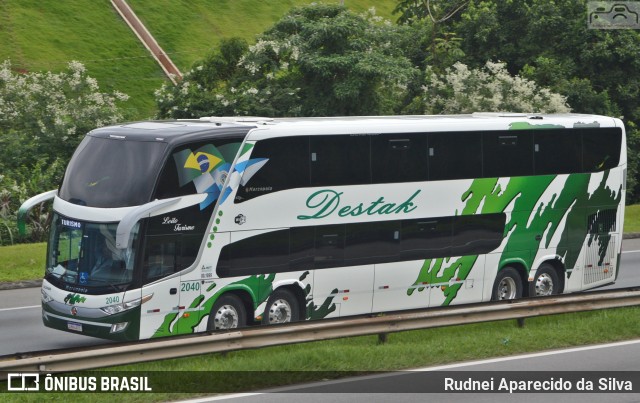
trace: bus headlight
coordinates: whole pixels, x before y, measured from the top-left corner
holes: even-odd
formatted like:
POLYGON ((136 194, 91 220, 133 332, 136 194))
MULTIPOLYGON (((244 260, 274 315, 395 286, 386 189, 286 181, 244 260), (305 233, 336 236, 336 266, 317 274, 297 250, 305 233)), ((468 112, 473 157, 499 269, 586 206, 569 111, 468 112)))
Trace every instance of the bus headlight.
POLYGON ((140 298, 119 304, 112 305, 100 308, 102 311, 108 315, 113 315, 136 307, 149 300, 153 297, 153 293, 140 298))
POLYGON ((42 288, 41 291, 41 299, 43 304, 45 304, 49 302, 53 301, 53 298, 48 295, 42 288))

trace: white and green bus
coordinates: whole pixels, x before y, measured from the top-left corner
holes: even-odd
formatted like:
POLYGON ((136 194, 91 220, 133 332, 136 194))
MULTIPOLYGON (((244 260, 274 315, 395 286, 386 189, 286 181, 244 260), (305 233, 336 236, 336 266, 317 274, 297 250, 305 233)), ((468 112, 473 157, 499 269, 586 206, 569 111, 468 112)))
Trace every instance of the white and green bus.
POLYGON ((21 207, 21 218, 33 204, 53 198, 53 211, 42 291, 42 318, 47 327, 108 339, 133 340, 248 326, 575 292, 615 282, 619 269, 625 196, 626 156, 625 130, 620 119, 588 115, 477 114, 461 116, 427 116, 277 119, 204 118, 199 121, 140 122, 101 128, 88 133, 73 155, 60 188, 32 198, 21 207))

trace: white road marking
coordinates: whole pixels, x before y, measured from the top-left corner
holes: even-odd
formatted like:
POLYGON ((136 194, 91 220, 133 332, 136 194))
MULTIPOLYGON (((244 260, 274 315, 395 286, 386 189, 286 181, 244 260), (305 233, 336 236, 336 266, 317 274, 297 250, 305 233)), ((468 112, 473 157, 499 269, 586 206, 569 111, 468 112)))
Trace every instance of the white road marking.
POLYGON ((620 252, 623 254, 632 253, 639 253, 640 251, 640 250, 633 250, 629 251, 624 251, 620 252))
POLYGON ((0 312, 7 311, 17 310, 26 309, 41 308, 41 305, 36 305, 34 306, 28 306, 9 308, 4 308, 0 309, 0 312))
POLYGON ((537 353, 533 353, 513 356, 466 362, 433 367, 427 367, 410 370, 407 371, 436 371, 469 366, 488 364, 515 360, 541 357, 553 355, 577 352, 630 345, 640 343, 640 339, 603 344, 586 346, 559 350, 553 350, 537 353))

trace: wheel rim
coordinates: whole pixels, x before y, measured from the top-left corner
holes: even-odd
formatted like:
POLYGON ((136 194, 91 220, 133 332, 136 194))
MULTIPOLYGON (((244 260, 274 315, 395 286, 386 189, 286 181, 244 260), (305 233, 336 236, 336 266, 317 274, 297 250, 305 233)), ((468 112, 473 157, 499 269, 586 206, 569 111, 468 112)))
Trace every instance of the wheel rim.
POLYGON ((222 305, 216 312, 214 318, 214 329, 229 329, 238 327, 239 320, 239 316, 238 312, 234 306, 228 305, 222 305))
POLYGON ((292 310, 289 302, 283 299, 278 299, 271 304, 268 311, 269 323, 275 324, 282 323, 287 323, 291 321, 292 315, 292 310))
POLYGON ((553 279, 550 275, 546 273, 541 273, 537 278, 535 286, 536 296, 545 296, 552 295, 554 287, 553 279))
POLYGON ((514 279, 510 277, 506 277, 499 282, 498 289, 498 300, 502 300, 513 299, 516 297, 516 284, 514 279))

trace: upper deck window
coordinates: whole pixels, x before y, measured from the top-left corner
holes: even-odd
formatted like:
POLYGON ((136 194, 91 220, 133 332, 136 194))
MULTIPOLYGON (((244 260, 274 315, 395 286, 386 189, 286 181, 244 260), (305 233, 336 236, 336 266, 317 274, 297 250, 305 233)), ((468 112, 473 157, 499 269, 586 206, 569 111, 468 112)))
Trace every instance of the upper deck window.
POLYGON ((108 208, 134 206, 144 204, 150 201, 151 194, 166 147, 166 143, 157 141, 134 141, 119 139, 93 137, 89 135, 83 141, 74 154, 67 168, 63 182, 60 189, 60 197, 72 203, 94 207, 108 208))

